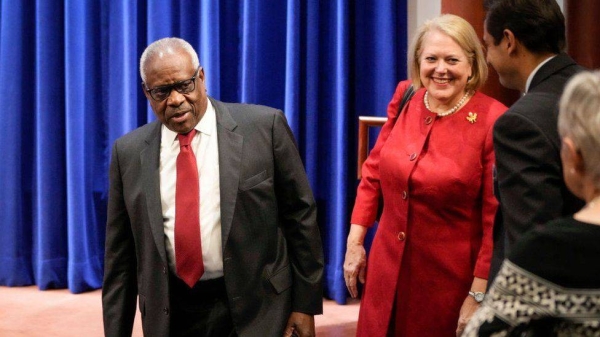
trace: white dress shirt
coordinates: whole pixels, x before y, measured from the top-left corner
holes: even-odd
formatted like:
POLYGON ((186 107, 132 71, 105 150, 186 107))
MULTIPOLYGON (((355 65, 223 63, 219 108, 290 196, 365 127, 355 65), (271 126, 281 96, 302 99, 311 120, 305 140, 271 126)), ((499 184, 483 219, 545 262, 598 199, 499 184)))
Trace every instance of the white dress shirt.
POLYGON ((541 67, 555 57, 557 56, 555 55, 546 59, 539 64, 538 65, 530 74, 526 82, 526 86, 525 91, 523 94, 526 94, 529 90, 532 80, 535 75, 541 67))
MULTIPOLYGON (((223 268, 221 232, 219 165, 218 146, 215 111, 209 99, 207 109, 203 117, 195 127, 197 131, 191 145, 196 158, 199 173, 200 189, 200 225, 202 252, 205 271, 200 280, 214 279, 223 275, 223 268)), ((165 245, 171 270, 176 274, 174 231, 175 219, 176 160, 180 150, 177 134, 163 125, 162 130, 160 154, 160 190, 165 239, 165 245)))

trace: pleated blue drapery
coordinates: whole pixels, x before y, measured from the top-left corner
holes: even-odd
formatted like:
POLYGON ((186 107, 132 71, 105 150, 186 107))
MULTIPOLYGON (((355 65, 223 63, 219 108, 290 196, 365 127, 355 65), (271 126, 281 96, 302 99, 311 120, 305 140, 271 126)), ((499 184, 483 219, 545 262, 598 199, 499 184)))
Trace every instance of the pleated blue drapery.
POLYGON ((327 296, 343 304, 347 297, 342 270, 346 238, 356 185, 357 115, 385 115, 386 106, 398 81, 406 77, 406 0, 347 1, 287 0, 185 0, 111 1, 107 0, 21 1, 0 0, 0 92, 4 101, 0 137, 0 210, 0 285, 17 286, 36 284, 40 289, 67 288, 76 293, 101 287, 108 179, 107 174, 111 144, 118 136, 155 119, 141 90, 138 61, 142 51, 151 42, 162 37, 177 36, 186 39, 196 48, 205 71, 209 95, 224 101, 263 104, 283 109, 296 137, 319 208, 319 221, 324 241, 326 266, 325 281, 327 296))

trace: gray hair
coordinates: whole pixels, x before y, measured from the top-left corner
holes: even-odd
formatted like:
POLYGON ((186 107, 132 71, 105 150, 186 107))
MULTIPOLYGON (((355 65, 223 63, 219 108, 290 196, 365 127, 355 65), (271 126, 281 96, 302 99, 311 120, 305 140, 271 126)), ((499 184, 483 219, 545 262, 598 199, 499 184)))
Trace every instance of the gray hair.
POLYGON ((146 83, 146 65, 149 60, 160 53, 174 53, 179 50, 183 50, 188 53, 192 60, 194 69, 199 67, 199 59, 197 54, 193 47, 186 41, 182 39, 173 37, 168 37, 156 41, 150 44, 143 52, 140 59, 140 74, 143 82, 146 83))
POLYGON ((594 183, 596 188, 600 188, 600 138, 600 71, 585 71, 574 76, 567 84, 560 100, 559 106, 560 110, 558 118, 558 129, 561 137, 567 136, 571 138, 577 148, 580 152, 584 161, 585 171, 594 183))

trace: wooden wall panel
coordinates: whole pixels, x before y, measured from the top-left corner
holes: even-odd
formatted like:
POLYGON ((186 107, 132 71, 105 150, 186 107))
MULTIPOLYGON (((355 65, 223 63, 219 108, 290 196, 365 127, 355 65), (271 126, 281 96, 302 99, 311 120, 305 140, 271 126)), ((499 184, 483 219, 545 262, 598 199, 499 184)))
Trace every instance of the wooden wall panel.
POLYGON ((596 0, 567 0, 565 3, 565 8, 567 24, 567 51, 576 61, 585 67, 592 69, 596 69, 600 68, 600 26, 598 20, 600 20, 600 1, 596 0))

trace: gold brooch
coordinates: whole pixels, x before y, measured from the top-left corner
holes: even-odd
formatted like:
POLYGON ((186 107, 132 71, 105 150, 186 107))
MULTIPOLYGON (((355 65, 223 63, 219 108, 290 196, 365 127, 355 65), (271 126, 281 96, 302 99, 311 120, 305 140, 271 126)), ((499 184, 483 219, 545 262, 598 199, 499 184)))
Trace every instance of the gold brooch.
POLYGON ((469 112, 467 117, 466 118, 469 122, 473 124, 474 123, 476 122, 477 118, 477 113, 469 112))

